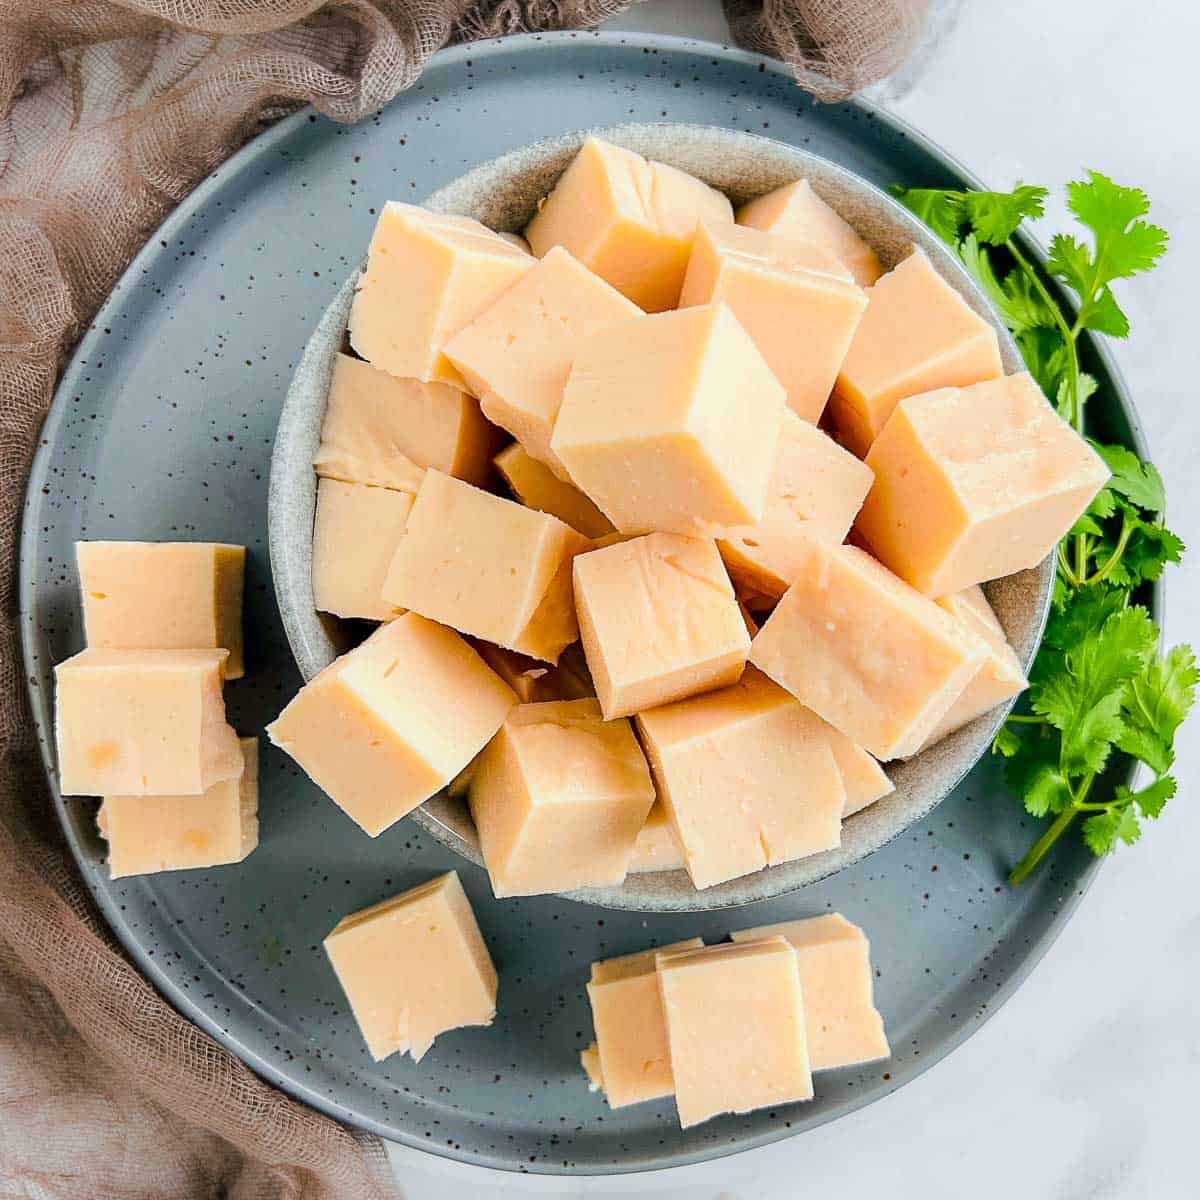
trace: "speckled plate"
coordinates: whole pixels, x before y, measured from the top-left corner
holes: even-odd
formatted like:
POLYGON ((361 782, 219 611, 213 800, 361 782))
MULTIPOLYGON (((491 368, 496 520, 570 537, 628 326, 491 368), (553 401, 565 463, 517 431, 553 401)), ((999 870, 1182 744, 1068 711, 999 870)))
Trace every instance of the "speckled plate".
MULTIPOLYGON (((1006 371, 1024 367, 1014 342, 964 268, 939 239, 894 200, 862 178, 811 152, 756 134, 716 126, 660 122, 595 129, 603 137, 699 176, 739 204, 802 176, 871 243, 885 265, 891 267, 919 244, 940 272, 996 328, 1006 371)), ((840 847, 697 891, 684 870, 630 874, 622 885, 567 893, 580 901, 639 911, 682 912, 726 907, 778 897, 856 863, 931 811, 980 759, 1011 705, 1006 703, 911 759, 888 766, 896 791, 844 822, 840 847)), ((300 361, 281 414, 272 461, 268 514, 268 533, 274 581, 284 627, 303 675, 309 679, 333 660, 361 630, 314 611, 310 549, 317 488, 313 468, 334 360, 342 346, 358 271, 341 288, 316 327, 300 361)), ((471 216, 499 230, 521 230, 577 151, 584 134, 575 131, 539 141, 483 163, 421 201, 433 209, 471 216)), ((1032 661, 1048 609, 1054 573, 1052 556, 1038 567, 988 584, 989 597, 1023 666, 1032 661)), ((415 811, 413 821, 477 865, 483 863, 477 833, 465 802, 442 794, 415 811)))
MULTIPOLYGON (((1033 881, 1015 892, 1002 879, 1035 833, 986 759, 927 817, 870 857, 788 897, 733 910, 684 915, 617 913, 551 897, 494 902, 483 873, 406 821, 369 840, 277 751, 264 749, 260 848, 241 865, 109 882, 90 800, 54 801, 87 884, 131 956, 174 1004, 270 1080, 327 1112, 410 1145, 479 1164, 531 1172, 608 1173, 683 1164, 763 1144, 827 1121, 900 1087, 963 1040, 1014 990, 1066 920, 1095 870, 1079 842, 1068 838, 1033 881), (896 1054, 887 1063, 819 1075, 814 1102, 679 1130, 669 1102, 611 1111, 582 1084, 576 1053, 591 1037, 584 985, 589 960, 693 935, 719 940, 732 928, 836 909, 864 925, 873 939, 877 993, 896 1054), (319 943, 342 915, 457 865, 502 976, 496 1024, 443 1036, 421 1063, 370 1060, 319 943)), ((30 692, 52 782, 51 667, 83 645, 71 544, 80 537, 203 538, 248 544, 248 676, 227 689, 232 718, 241 730, 260 730, 300 684, 276 606, 266 546, 267 469, 283 398, 312 330, 357 262, 383 198, 428 195, 484 160, 571 129, 633 121, 707 124, 767 135, 832 160, 876 184, 960 185, 971 177, 917 135, 863 105, 814 106, 775 63, 702 43, 638 36, 561 34, 452 49, 432 62, 420 85, 360 126, 344 129, 305 112, 268 131, 196 190, 137 257, 82 343, 57 395, 31 477, 25 516, 20 601, 30 692)), ((1097 435, 1140 446, 1131 406, 1092 400, 1097 435)), ((1089 347, 1090 368, 1124 394, 1105 359, 1089 347)))

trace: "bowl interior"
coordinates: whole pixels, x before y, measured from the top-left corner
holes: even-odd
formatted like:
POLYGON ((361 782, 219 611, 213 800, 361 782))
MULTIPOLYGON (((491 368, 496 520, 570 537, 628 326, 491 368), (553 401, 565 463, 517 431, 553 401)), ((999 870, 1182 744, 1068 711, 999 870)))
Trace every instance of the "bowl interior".
MULTIPOLYGON (((881 191, 837 165, 799 149, 758 136, 713 127, 663 124, 618 126, 590 132, 687 171, 723 191, 737 204, 801 177, 859 231, 889 267, 904 257, 915 243, 923 249, 945 279, 997 329, 1005 371, 1018 371, 1024 366, 1012 339, 956 257, 923 225, 881 191)), ((362 638, 367 628, 315 612, 311 584, 311 541, 317 488, 312 463, 318 444, 334 357, 341 348, 358 271, 344 284, 318 324, 299 363, 281 413, 272 462, 269 497, 269 542, 277 597, 291 649, 306 681, 362 638)), ((888 765, 895 792, 845 821, 840 848, 697 891, 684 871, 630 874, 622 886, 565 893, 571 898, 608 907, 648 911, 683 911, 727 907, 779 896, 839 870, 879 848, 936 806, 985 752, 1008 706, 979 718, 911 760, 888 765)), ((479 166, 422 201, 432 210, 469 215, 500 231, 520 231, 587 136, 581 131, 541 141, 479 166)), ((988 584, 986 592, 1022 665, 1028 668, 1039 642, 1050 599, 1054 564, 1049 558, 1040 566, 988 584)), ((449 847, 481 865, 478 837, 465 804, 440 793, 411 814, 415 821, 449 847)))

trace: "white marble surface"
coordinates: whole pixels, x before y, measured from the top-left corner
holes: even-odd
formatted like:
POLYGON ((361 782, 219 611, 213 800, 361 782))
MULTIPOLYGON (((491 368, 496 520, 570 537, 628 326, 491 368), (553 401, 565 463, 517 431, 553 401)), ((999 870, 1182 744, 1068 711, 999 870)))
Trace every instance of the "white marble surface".
MULTIPOLYGON (((1179 760, 1180 794, 1138 847, 1116 855, 1052 950, 1012 1000, 964 1046, 899 1093, 831 1125, 763 1150, 697 1167, 607 1180, 532 1180, 457 1166, 392 1147, 407 1200, 520 1200, 527 1196, 652 1196, 667 1200, 784 1200, 816 1190, 852 1200, 879 1195, 930 1200, 968 1195, 974 1200, 1179 1200, 1200 1196, 1200 1171, 1193 1156, 1200 1039, 1195 1014, 1200 985, 1200 905, 1195 858, 1200 832, 1195 790, 1200 775, 1200 724, 1184 732, 1179 760)), ((1146 189, 1153 199, 1153 216, 1173 234, 1171 253, 1151 280, 1132 282, 1119 292, 1136 332, 1115 350, 1171 496, 1170 522, 1196 549, 1189 563, 1169 575, 1166 636, 1172 642, 1194 637, 1200 594, 1200 402, 1196 396, 1197 344, 1191 282, 1199 275, 1200 157, 1193 118, 1200 7, 1194 0, 1002 0, 968 0, 918 83, 890 106, 995 186, 1035 181, 1055 188, 1090 167, 1146 189)), ((652 0, 614 25, 722 39, 724 26, 717 0, 652 0)))

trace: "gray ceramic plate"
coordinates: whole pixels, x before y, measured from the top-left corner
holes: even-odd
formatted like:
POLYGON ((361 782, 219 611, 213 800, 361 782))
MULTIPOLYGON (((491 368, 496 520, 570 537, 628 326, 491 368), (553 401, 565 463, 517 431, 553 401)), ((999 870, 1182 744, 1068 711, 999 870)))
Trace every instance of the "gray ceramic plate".
MULTIPOLYGON (((417 1148, 481 1164, 523 1171, 601 1173, 670 1166, 760 1145, 830 1120, 901 1086, 962 1041, 1014 990, 1066 920, 1096 868, 1078 842, 1068 839, 1031 883, 1014 892, 1002 878, 1035 834, 986 758, 933 813, 867 859, 791 896, 732 911, 681 915, 613 913, 550 897, 493 902, 485 876, 407 821, 369 840, 276 751, 263 754, 261 847, 241 866, 109 882, 94 824, 94 801, 56 798, 55 804, 87 884, 132 958, 175 1005, 272 1081, 328 1112, 417 1148), (865 926, 873 938, 877 992, 896 1053, 888 1063, 820 1075, 813 1103, 715 1121, 681 1133, 668 1102, 611 1112, 582 1085, 575 1055, 591 1036, 584 986, 589 960, 688 936, 723 937, 730 928, 818 913, 837 908, 865 926), (496 1025, 444 1036, 422 1061, 371 1062, 319 945, 341 915, 458 865, 502 977, 496 1025)), ((51 667, 82 646, 71 543, 79 537, 200 538, 248 543, 248 677, 228 688, 232 717, 241 730, 260 730, 301 683, 276 608, 266 545, 267 470, 282 402, 308 338, 367 243, 382 198, 428 195, 478 163, 569 129, 639 120, 706 124, 762 134, 809 150, 873 182, 958 186, 971 177, 914 133, 864 106, 816 106, 800 95, 778 64, 704 44, 661 38, 566 34, 457 48, 435 59, 419 86, 361 125, 345 129, 303 112, 264 134, 188 198, 135 261, 82 342, 54 403, 30 481, 24 528, 20 605, 30 691, 52 782, 51 667)), ((1092 400, 1097 435, 1141 446, 1128 403, 1092 400)), ((1091 348, 1089 366, 1123 397, 1109 364, 1091 348)))
MULTIPOLYGON (((962 266, 935 235, 876 187, 826 159, 778 141, 721 127, 659 123, 599 129, 601 136, 700 176, 739 204, 796 178, 807 177, 817 191, 869 240, 887 267, 906 257, 914 243, 922 247, 940 271, 997 330, 1007 371, 1024 367, 1014 343, 962 266)), ((354 271, 326 310, 301 358, 281 414, 271 469, 268 526, 273 575, 283 623, 302 674, 310 679, 347 646, 352 630, 314 610, 311 576, 311 543, 317 483, 311 464, 317 448, 334 358, 343 345, 346 323, 358 271, 354 271)), ((629 875, 622 886, 569 893, 574 898, 615 908, 663 912, 696 911, 754 902, 785 894, 863 859, 933 809, 988 749, 996 729, 1011 705, 1005 705, 943 740, 915 759, 889 767, 896 791, 846 822, 840 848, 697 891, 684 870, 629 875)), ((483 164, 423 200, 430 208, 472 216, 500 230, 521 230, 577 150, 583 135, 571 133, 540 141, 483 164)), ((1023 665, 1032 660, 1048 608, 1054 571, 1052 557, 1038 568, 989 584, 989 596, 1023 665)), ((413 813, 413 821, 474 863, 482 864, 477 833, 464 802, 441 794, 413 813)))

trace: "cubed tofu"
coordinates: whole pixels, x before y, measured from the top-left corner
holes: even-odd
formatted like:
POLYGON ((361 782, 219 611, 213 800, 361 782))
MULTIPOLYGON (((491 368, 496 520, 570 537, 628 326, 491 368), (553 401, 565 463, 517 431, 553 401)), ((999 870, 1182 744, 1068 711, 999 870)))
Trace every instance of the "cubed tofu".
POLYGON ((731 934, 734 944, 782 935, 795 949, 803 996, 807 1046, 812 1071, 855 1065, 887 1058, 890 1052, 882 1018, 874 1005, 869 943, 862 930, 837 912, 823 916, 742 930, 731 934))
POLYGON ((318 485, 312 548, 312 583, 315 608, 345 618, 387 621, 401 610, 383 600, 382 592, 387 572, 404 530, 414 497, 410 493, 322 477, 318 485))
POLYGON ((744 667, 751 640, 714 542, 660 533, 617 543, 579 556, 574 561, 575 597, 583 646, 600 705, 609 720, 737 681, 744 667))
POLYGON ((578 638, 571 586, 571 559, 590 546, 589 540, 555 518, 430 470, 417 494, 382 590, 385 601, 466 633, 546 661, 556 662, 563 648, 578 638))
POLYGON ((686 866, 683 851, 664 806, 660 800, 656 800, 638 834, 628 869, 630 874, 679 870, 686 866))
POLYGON ((641 317, 603 330, 579 344, 550 445, 575 482, 623 533, 662 531, 690 534, 711 533, 712 528, 754 523, 763 516, 785 405, 785 393, 747 333, 725 304, 641 317))
POLYGON ((266 730, 272 742, 286 752, 368 834, 375 837, 450 782, 497 731, 516 699, 513 692, 455 632, 409 611, 391 621, 309 681, 266 730))
POLYGON ((442 352, 447 341, 510 287, 535 263, 529 254, 476 221, 460 216, 434 213, 420 207, 389 201, 379 216, 349 316, 348 333, 353 350, 371 364, 398 377, 463 385, 461 378, 442 352))
POLYGON ((628 720, 605 721, 594 698, 571 701, 524 704, 513 709, 475 768, 470 781, 470 806, 495 895, 505 897, 618 884, 624 879, 635 841, 655 797, 649 771, 628 720))
POLYGON ((634 152, 590 136, 585 142, 524 232, 534 255, 545 256, 555 245, 567 248, 578 260, 644 310, 654 312, 676 307, 695 229, 700 220, 732 222, 732 208, 727 198, 701 181, 671 166, 646 160, 634 152))
POLYGON ((846 794, 823 721, 759 672, 749 668, 736 685, 640 713, 636 721, 659 795, 681 846, 689 875, 698 889, 838 846, 846 794))
POLYGON ((703 942, 697 937, 665 946, 593 963, 587 990, 596 1038, 596 1079, 613 1109, 674 1094, 674 1085, 668 1041, 656 965, 656 956, 702 948, 703 942))
POLYGON ((784 387, 791 410, 806 421, 815 423, 823 412, 855 332, 867 306, 867 295, 832 254, 816 245, 751 228, 731 224, 701 225, 696 234, 680 301, 681 307, 722 303, 729 306, 761 352, 769 368, 784 387))
POLYGON ((84 541, 75 543, 87 646, 96 649, 225 649, 229 652, 224 669, 225 679, 239 679, 243 673, 243 633, 242 624, 245 548, 239 545, 181 542, 84 541))
POLYGON ((902 398, 945 387, 961 387, 1002 376, 1002 370, 996 330, 967 304, 957 291, 941 277, 922 250, 916 249, 896 267, 881 278, 870 291, 868 305, 845 357, 829 407, 841 441, 862 458, 902 398))
POLYGON ((868 287, 874 284, 883 271, 879 258, 858 232, 815 192, 808 180, 802 179, 776 189, 745 204, 737 211, 738 224, 817 244, 836 256, 849 271, 860 286, 868 287))
POLYGON ((757 597, 761 606, 771 606, 786 590, 795 574, 797 561, 803 561, 808 540, 814 538, 836 544, 844 540, 875 478, 870 468, 812 425, 790 412, 785 413, 763 518, 754 524, 727 529, 717 544, 738 594, 757 597))
POLYGON ((523 505, 554 516, 586 537, 598 539, 614 532, 613 525, 586 495, 573 485, 558 478, 548 466, 531 456, 519 442, 515 442, 495 456, 495 464, 515 497, 523 505))
POLYGON ((844 818, 861 811, 894 791, 894 785, 877 760, 865 750, 832 726, 824 722, 833 756, 841 777, 845 794, 844 818))
POLYGON ((226 720, 221 684, 228 650, 121 650, 90 648, 56 666, 56 727, 60 794, 66 795, 119 796, 200 795, 222 781, 240 778, 244 763, 237 736, 226 720))
POLYGON ((909 756, 918 750, 978 669, 987 652, 983 641, 856 546, 829 547, 813 541, 797 577, 753 642, 749 659, 763 672, 872 755, 883 760, 909 756))
POLYGON ((492 457, 500 446, 500 431, 483 417, 478 400, 459 389, 445 384, 395 377, 360 359, 339 353, 335 356, 320 442, 314 463, 318 475, 356 483, 377 485, 415 493, 426 468, 433 468, 481 486, 489 482, 492 457))
POLYGON ((377 1061, 399 1052, 419 1061, 439 1035, 457 1028, 490 1025, 496 1012, 497 974, 458 875, 453 871, 342 919, 323 943, 370 1053, 377 1061))
POLYGON ((856 521, 856 529, 883 563, 919 590, 936 598, 1036 565, 1054 549, 1111 474, 1100 456, 1056 413, 1028 372, 1023 373, 961 389, 940 389, 900 401, 865 460, 876 476, 872 489, 856 521))
POLYGON ((657 956, 658 970, 680 1124, 686 1128, 725 1112, 739 1113, 813 1098, 813 1089, 806 1039, 803 1001, 796 952, 782 936, 657 956))
POLYGON ((551 450, 550 441, 576 347, 583 338, 607 326, 641 315, 639 308, 575 259, 564 247, 555 246, 513 286, 449 341, 444 352, 480 400, 486 418, 513 434, 530 455, 549 466, 562 481, 570 478, 551 450))
POLYGON ((106 796, 97 815, 98 828, 108 844, 108 865, 111 878, 174 870, 206 868, 243 861, 258 844, 258 739, 242 738, 243 769, 240 777, 216 783, 200 796, 106 796))
POLYGON ((976 673, 930 736, 926 744, 931 744, 1015 696, 1028 686, 1020 663, 981 588, 975 586, 941 598, 936 602, 966 627, 978 634, 988 646, 988 654, 976 673))

